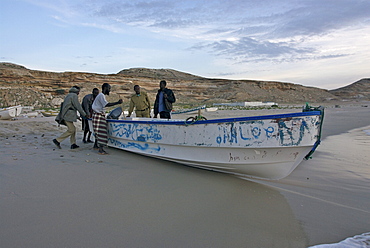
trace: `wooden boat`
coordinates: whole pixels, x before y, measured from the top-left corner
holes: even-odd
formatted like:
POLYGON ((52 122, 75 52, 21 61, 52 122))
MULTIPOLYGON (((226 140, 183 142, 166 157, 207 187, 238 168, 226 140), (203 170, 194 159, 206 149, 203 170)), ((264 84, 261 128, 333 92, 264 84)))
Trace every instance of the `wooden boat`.
POLYGON ((4 120, 8 120, 16 117, 20 115, 22 111, 22 106, 20 105, 16 105, 18 106, 14 106, 6 108, 1 108, 0 111, 0 119, 4 120))
POLYGON ((324 112, 322 108, 313 108, 306 106, 303 112, 273 115, 246 117, 203 120, 188 122, 184 120, 171 120, 143 118, 128 118, 124 120, 108 119, 108 142, 109 146, 144 155, 175 162, 195 167, 245 176, 268 179, 280 179, 289 175, 304 158, 309 158, 320 142, 321 130, 324 112))
POLYGON ((16 110, 13 108, 3 108, 1 109, 0 110, 0 119, 2 120, 6 120, 14 118, 16 115, 16 110))
POLYGON ((57 111, 49 110, 51 111, 41 111, 41 114, 46 117, 57 116, 59 112, 57 111))

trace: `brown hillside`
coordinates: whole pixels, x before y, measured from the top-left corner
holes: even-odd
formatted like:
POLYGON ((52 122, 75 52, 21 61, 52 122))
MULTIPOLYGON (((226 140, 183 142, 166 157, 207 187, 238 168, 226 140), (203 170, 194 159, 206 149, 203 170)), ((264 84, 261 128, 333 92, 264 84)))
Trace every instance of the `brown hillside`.
POLYGON ((112 101, 120 97, 124 99, 124 104, 128 104, 128 100, 133 92, 133 86, 138 83, 149 95, 152 102, 159 87, 159 80, 167 80, 167 86, 174 90, 177 100, 175 105, 188 104, 200 105, 221 102, 267 101, 274 101, 278 103, 290 103, 319 102, 338 98, 327 90, 290 83, 245 80, 208 79, 169 69, 152 69, 138 68, 123 70, 116 74, 103 74, 76 72, 65 72, 61 73, 31 70, 21 66, 9 63, 0 63, 0 86, 2 90, 0 94, 0 107, 20 104, 38 107, 55 107, 60 103, 71 86, 78 85, 82 88, 80 98, 90 93, 94 87, 100 88, 103 83, 110 83, 112 87, 112 92, 107 101, 112 101))
POLYGON ((354 83, 344 87, 338 89, 332 90, 329 92, 341 99, 356 100, 369 100, 370 98, 370 78, 365 78, 367 79, 362 79, 354 83))
POLYGON ((180 72, 175 70, 169 69, 157 69, 137 68, 133 68, 129 69, 126 69, 119 72, 118 74, 127 76, 136 77, 138 76, 146 78, 150 78, 158 80, 162 80, 164 78, 167 80, 186 80, 184 81, 201 79, 203 77, 196 76, 188 73, 180 72))

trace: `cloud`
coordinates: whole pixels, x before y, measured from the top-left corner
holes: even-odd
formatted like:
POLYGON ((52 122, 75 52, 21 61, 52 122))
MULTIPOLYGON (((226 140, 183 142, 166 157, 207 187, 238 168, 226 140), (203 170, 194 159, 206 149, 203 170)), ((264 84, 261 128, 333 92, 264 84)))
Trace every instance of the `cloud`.
POLYGON ((43 7, 48 8, 63 14, 65 18, 80 18, 85 20, 90 17, 95 23, 97 18, 104 23, 109 23, 113 25, 130 25, 141 27, 168 29, 176 33, 183 28, 189 28, 193 29, 200 27, 199 32, 215 32, 228 29, 245 36, 258 35, 269 39, 279 37, 290 37, 300 35, 321 35, 338 28, 349 27, 369 21, 368 11, 370 7, 370 1, 362 0, 337 0, 333 1, 311 0, 284 0, 280 1, 230 0, 226 1, 216 0, 193 0, 181 1, 159 0, 140 0, 136 1, 128 0, 83 0, 79 1, 65 0, 54 3, 46 0, 26 0, 43 7))
POLYGON ((161 0, 82 0, 78 1, 63 0, 60 8, 45 0, 28 0, 43 3, 43 5, 57 11, 61 21, 75 25, 86 26, 106 30, 113 33, 124 33, 132 35, 137 30, 140 37, 149 37, 139 32, 143 31, 162 35, 155 37, 164 41, 187 40, 188 49, 196 53, 205 51, 212 56, 230 60, 233 63, 249 63, 269 60, 273 63, 293 62, 307 60, 325 60, 339 58, 354 55, 348 45, 338 45, 344 41, 333 39, 338 32, 343 33, 351 31, 351 35, 357 35, 353 30, 365 30, 369 27, 370 19, 368 12, 370 8, 370 1, 364 0, 337 0, 333 1, 311 0, 270 0, 266 1, 244 0, 189 0, 183 1, 161 0))
POLYGON ((271 60, 275 60, 275 62, 281 62, 289 58, 297 57, 298 58, 306 57, 310 56, 315 53, 315 49, 310 47, 304 48, 296 48, 297 45, 284 42, 273 42, 266 40, 258 40, 254 38, 244 37, 234 41, 223 40, 203 45, 201 44, 192 47, 191 49, 207 49, 211 52, 219 56, 223 56, 228 58, 233 59, 239 62, 257 62, 260 60, 270 59, 271 60))
MULTIPOLYGON (((256 57, 256 59, 267 58, 278 58, 284 56, 294 56, 298 58, 320 58, 313 53, 318 52, 318 48, 303 44, 314 36, 322 36, 339 29, 352 28, 363 23, 369 22, 368 10, 370 9, 370 1, 348 0, 324 1, 320 0, 300 1, 293 0, 260 2, 252 0, 240 1, 235 0, 225 1, 167 1, 163 0, 145 1, 125 1, 88 1, 83 9, 92 17, 105 18, 113 22, 109 24, 116 27, 109 27, 108 23, 94 25, 103 29, 119 31, 119 25, 129 25, 144 28, 150 32, 162 32, 169 36, 180 37, 186 35, 194 40, 195 45, 191 47, 192 50, 205 49, 217 56, 241 57, 256 57)), ((331 54, 325 54, 326 58, 345 55, 331 54)))
POLYGON ((171 28, 181 26, 173 24, 176 22, 180 23, 185 21, 176 15, 176 11, 179 11, 180 9, 176 7, 176 3, 169 1, 124 1, 116 2, 118 1, 108 2, 106 1, 101 4, 99 3, 94 5, 93 10, 91 14, 95 17, 102 17, 110 19, 115 21, 121 23, 138 26, 161 26, 164 28, 171 28), (169 26, 164 25, 164 23, 169 23, 169 26))
MULTIPOLYGON (((300 1, 292 0, 275 1, 235 0, 224 1, 216 0, 201 1, 197 0, 178 1, 160 0, 141 0, 137 1, 127 0, 93 0, 76 2, 68 0, 63 2, 59 11, 64 12, 66 18, 74 18, 79 14, 86 25, 86 19, 90 18, 97 27, 113 30, 117 30, 119 25, 130 25, 156 32, 160 29, 170 31, 176 36, 183 29, 190 29, 196 32, 193 36, 200 37, 209 34, 219 34, 222 38, 226 30, 242 37, 258 37, 266 39, 302 36, 322 35, 339 28, 355 26, 365 21, 369 22, 368 10, 370 9, 370 2, 362 0, 339 0, 333 1, 311 0, 304 0, 300 1), (115 27, 107 28, 108 24, 115 27), (102 21, 99 25, 98 20, 102 21)), ((57 7, 46 1, 39 0, 37 1, 55 10, 57 7)))
POLYGON ((322 35, 337 29, 350 28, 363 23, 368 23, 370 19, 369 17, 370 1, 365 1, 338 0, 336 1, 302 1, 296 6, 292 6, 292 8, 281 14, 272 16, 266 20, 271 23, 275 20, 278 25, 275 25, 273 30, 269 36, 277 37, 294 36, 302 36, 322 35))
POLYGON ((94 59, 94 56, 91 56, 88 55, 84 56, 75 56, 76 59, 94 59))

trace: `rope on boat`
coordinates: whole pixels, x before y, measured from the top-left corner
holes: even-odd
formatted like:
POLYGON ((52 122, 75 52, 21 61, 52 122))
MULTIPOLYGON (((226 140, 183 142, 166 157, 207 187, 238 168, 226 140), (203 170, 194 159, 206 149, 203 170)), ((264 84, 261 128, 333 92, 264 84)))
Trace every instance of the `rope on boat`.
POLYGON ((192 117, 190 117, 185 120, 185 124, 186 126, 191 125, 200 120, 207 120, 207 118, 203 116, 199 115, 198 116, 192 117), (187 122, 190 121, 190 123, 187 122))
POLYGON ((303 112, 316 111, 320 111, 320 120, 319 133, 317 139, 317 140, 314 145, 310 152, 304 157, 305 160, 312 159, 312 155, 315 151, 318 146, 321 142, 322 131, 322 127, 324 118, 324 107, 321 106, 317 107, 313 107, 308 105, 310 104, 306 103, 305 107, 303 108, 303 112))
POLYGON ((197 116, 193 117, 190 117, 185 120, 185 126, 191 125, 200 120, 207 120, 207 118, 201 115, 201 109, 198 109, 198 113, 197 116), (190 123, 187 122, 190 121, 190 123))

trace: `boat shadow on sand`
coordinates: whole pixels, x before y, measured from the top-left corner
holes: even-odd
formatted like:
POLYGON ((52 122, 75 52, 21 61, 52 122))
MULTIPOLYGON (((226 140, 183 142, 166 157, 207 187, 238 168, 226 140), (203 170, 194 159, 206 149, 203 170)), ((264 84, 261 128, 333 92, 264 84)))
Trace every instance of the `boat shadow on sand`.
MULTIPOLYGON (((140 225, 145 225, 147 234, 153 240, 141 241, 143 246, 158 242, 161 246, 174 247, 184 244, 188 247, 307 247, 308 243, 300 223, 295 217, 286 199, 279 191, 267 186, 230 175, 181 165, 174 162, 166 161, 112 148, 117 157, 125 157, 125 168, 134 174, 141 174, 136 180, 142 182, 132 199, 125 198, 121 202, 126 210, 125 217, 127 224, 135 229, 140 229, 140 225), (138 222, 134 216, 139 216, 143 222, 138 222)), ((122 192, 131 190, 123 187, 122 192)))

